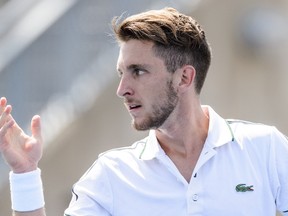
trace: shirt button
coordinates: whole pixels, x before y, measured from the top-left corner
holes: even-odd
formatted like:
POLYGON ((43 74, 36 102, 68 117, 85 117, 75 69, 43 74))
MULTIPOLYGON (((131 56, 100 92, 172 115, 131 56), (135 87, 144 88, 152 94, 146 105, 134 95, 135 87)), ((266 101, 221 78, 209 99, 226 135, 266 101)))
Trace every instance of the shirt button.
POLYGON ((199 197, 197 194, 194 194, 192 197, 193 202, 194 201, 197 201, 199 197))

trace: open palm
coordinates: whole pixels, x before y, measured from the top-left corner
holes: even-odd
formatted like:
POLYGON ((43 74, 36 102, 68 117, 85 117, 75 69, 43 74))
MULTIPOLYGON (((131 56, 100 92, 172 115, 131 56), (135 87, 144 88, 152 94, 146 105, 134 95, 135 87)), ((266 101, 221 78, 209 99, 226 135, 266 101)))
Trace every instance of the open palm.
POLYGON ((42 156, 42 146, 41 125, 39 116, 34 116, 31 121, 31 127, 32 135, 28 136, 18 125, 13 118, 11 114, 12 107, 6 104, 6 99, 1 97, 0 102, 0 110, 1 114, 0 123, 0 150, 2 153, 4 158, 7 163, 15 173, 20 173, 27 172, 37 169, 38 163, 42 156))

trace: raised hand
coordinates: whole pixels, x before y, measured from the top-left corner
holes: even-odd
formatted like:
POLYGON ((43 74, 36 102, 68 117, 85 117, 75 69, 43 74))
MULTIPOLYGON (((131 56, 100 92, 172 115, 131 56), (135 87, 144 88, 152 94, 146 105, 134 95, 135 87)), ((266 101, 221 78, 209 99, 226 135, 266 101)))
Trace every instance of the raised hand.
POLYGON ((3 157, 14 173, 22 173, 32 171, 36 169, 38 165, 38 163, 42 156, 43 144, 41 133, 41 127, 40 116, 35 115, 31 121, 31 129, 32 135, 30 136, 25 133, 14 120, 11 114, 12 108, 9 104, 8 106, 6 98, 2 97, 0 100, 0 152, 2 152, 3 157))

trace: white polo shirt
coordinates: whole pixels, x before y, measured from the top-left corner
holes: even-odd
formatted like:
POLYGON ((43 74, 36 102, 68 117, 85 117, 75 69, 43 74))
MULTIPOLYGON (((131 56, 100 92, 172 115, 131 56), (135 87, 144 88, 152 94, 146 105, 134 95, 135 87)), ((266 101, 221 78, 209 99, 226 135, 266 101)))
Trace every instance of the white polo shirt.
POLYGON ((106 215, 121 216, 230 216, 275 216, 276 208, 284 215, 288 216, 288 143, 285 137, 273 127, 240 121, 227 121, 220 117, 212 108, 208 107, 210 119, 208 136, 201 154, 189 184, 183 177, 169 158, 161 148, 155 136, 155 131, 151 130, 148 137, 135 143, 131 147, 114 149, 101 154, 98 159, 73 188, 73 197, 65 215, 78 216, 102 216, 106 215))

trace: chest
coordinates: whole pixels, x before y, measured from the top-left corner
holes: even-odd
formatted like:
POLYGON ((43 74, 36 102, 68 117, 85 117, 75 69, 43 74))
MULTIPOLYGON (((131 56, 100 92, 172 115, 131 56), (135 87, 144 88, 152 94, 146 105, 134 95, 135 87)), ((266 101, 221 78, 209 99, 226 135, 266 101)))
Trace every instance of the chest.
POLYGON ((115 210, 121 215, 140 215, 175 215, 189 215, 193 216, 198 215, 212 216, 217 215, 226 216, 230 215, 241 216, 248 216, 261 215, 274 216, 276 211, 275 202, 276 191, 270 185, 269 173, 252 159, 245 155, 237 156, 219 152, 216 154, 215 152, 202 155, 194 165, 193 170, 186 173, 192 177, 188 183, 183 174, 179 170, 172 160, 163 158, 160 160, 149 161, 140 166, 137 173, 130 173, 130 178, 123 181, 111 184, 114 187, 118 187, 113 189, 115 197, 122 196, 120 200, 115 200, 115 210), (123 205, 129 206, 129 209, 122 209, 123 205), (130 212, 121 212, 124 210, 130 212))

